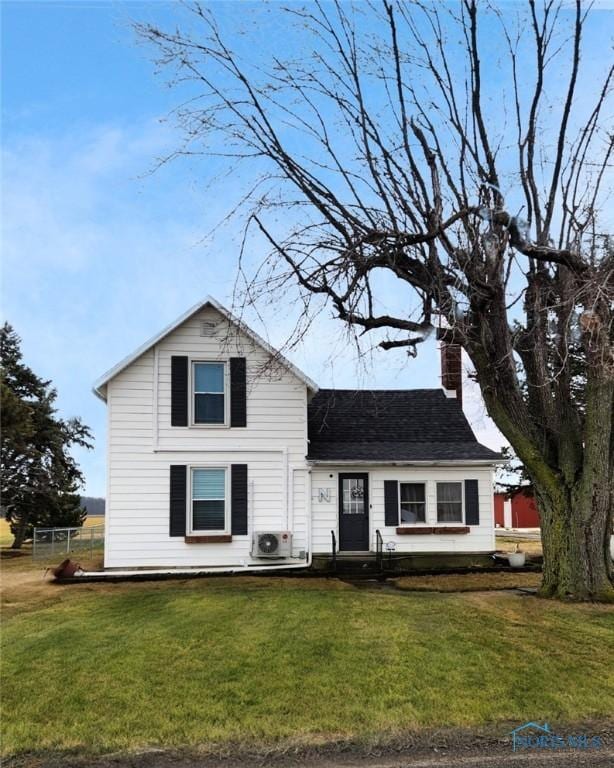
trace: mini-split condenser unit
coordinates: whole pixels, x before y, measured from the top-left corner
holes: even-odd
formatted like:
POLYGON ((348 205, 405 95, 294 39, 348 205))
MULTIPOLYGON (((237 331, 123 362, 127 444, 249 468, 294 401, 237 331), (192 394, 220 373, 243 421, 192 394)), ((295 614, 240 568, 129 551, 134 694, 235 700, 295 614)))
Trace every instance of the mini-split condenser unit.
POLYGON ((274 532, 254 532, 252 543, 252 556, 259 558, 282 558, 291 557, 292 549, 292 534, 288 531, 278 531, 274 532))

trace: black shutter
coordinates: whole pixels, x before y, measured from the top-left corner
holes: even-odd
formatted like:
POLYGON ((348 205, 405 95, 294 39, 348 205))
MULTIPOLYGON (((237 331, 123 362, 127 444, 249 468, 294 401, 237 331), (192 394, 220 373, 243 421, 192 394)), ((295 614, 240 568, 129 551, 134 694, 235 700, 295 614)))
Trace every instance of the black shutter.
POLYGON ((231 397, 230 408, 231 417, 230 422, 231 427, 246 427, 246 360, 244 357, 230 358, 230 393, 231 397))
POLYGON ((385 480, 384 485, 385 520, 385 526, 397 526, 399 522, 398 486, 398 482, 394 480, 385 480))
POLYGON ((171 426, 188 426, 188 356, 171 356, 171 426))
POLYGON ((185 536, 186 532, 187 492, 187 467, 184 465, 170 465, 170 532, 170 537, 185 536))
POLYGON ((231 469, 231 531, 233 535, 246 535, 248 532, 248 484, 247 480, 248 472, 248 466, 245 464, 232 464, 231 469))
POLYGON ((464 480, 465 508, 465 525, 479 525, 479 505, 478 484, 478 480, 472 479, 464 480))

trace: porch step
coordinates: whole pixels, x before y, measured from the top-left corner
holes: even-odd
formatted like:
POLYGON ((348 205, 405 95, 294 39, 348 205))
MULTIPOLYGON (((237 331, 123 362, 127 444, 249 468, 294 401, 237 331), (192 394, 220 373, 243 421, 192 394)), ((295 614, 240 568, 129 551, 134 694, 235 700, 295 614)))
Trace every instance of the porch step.
POLYGON ((336 558, 336 566, 333 565, 333 561, 330 555, 313 555, 312 567, 316 570, 329 572, 333 571, 338 574, 369 575, 378 574, 379 570, 375 553, 353 553, 349 554, 338 554, 336 558))
MULTIPOLYGON (((337 554, 336 571, 333 566, 333 559, 331 554, 318 553, 313 555, 312 568, 315 572, 347 574, 407 573, 420 572, 425 573, 466 572, 470 569, 481 571, 498 567, 492 553, 473 553, 467 552, 445 553, 428 553, 424 552, 406 553, 399 552, 383 555, 381 569, 377 568, 377 556, 375 552, 367 553, 342 553, 337 554)), ((538 567, 537 563, 532 567, 538 567)))
POLYGON ((375 562, 370 563, 366 562, 342 561, 336 563, 336 572, 340 574, 371 575, 378 573, 380 570, 375 562))

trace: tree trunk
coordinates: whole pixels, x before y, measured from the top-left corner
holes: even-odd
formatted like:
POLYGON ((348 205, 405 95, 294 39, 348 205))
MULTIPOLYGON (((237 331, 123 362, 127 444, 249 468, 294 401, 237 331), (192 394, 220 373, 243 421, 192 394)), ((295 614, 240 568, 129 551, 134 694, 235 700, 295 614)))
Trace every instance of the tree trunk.
POLYGON ((588 368, 586 392, 586 409, 579 451, 573 431, 559 429, 558 444, 548 454, 531 434, 531 426, 524 422, 522 404, 514 398, 515 390, 513 383, 505 381, 498 370, 493 373, 489 367, 489 359, 506 359, 506 350, 497 349, 488 357, 477 344, 469 350, 478 374, 478 380, 490 416, 508 440, 525 466, 533 486, 540 515, 544 562, 541 596, 561 599, 614 601, 614 587, 609 545, 614 513, 614 472, 612 448, 612 420, 613 382, 604 366, 594 365, 588 368))
POLYGON ((25 540, 29 522, 30 516, 29 514, 24 514, 20 517, 18 525, 14 529, 11 525, 11 531, 14 536, 14 540, 11 546, 11 549, 20 549, 22 546, 25 540))
POLYGON ((570 488, 562 488, 556 499, 536 486, 536 498, 541 520, 541 531, 544 559, 542 585, 540 591, 540 596, 574 600, 593 600, 614 602, 610 548, 612 513, 608 478, 603 478, 603 482, 594 484, 589 489, 581 481, 570 488))
POLYGON ((612 412, 614 401, 614 373, 611 369, 612 353, 608 334, 612 321, 608 308, 596 297, 593 305, 600 313, 599 317, 592 311, 583 337, 587 360, 586 373, 586 394, 581 461, 567 461, 573 454, 566 443, 564 433, 561 429, 558 447, 558 485, 554 489, 537 483, 536 488, 542 519, 542 539, 544 554, 543 595, 580 600, 596 600, 614 602, 614 590, 610 544, 613 517, 612 412))

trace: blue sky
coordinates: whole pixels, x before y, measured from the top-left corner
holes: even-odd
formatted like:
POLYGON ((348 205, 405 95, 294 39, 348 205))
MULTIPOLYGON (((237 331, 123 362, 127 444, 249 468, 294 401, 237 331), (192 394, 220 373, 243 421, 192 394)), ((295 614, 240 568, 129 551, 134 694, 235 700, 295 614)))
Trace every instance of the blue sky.
MULTIPOLYGON (((146 49, 136 44, 129 22, 133 18, 171 22, 179 11, 176 5, 165 3, 105 3, 101 2, 5 2, 1 5, 4 84, 2 103, 3 139, 3 272, 2 313, 22 337, 25 362, 57 385, 61 413, 81 416, 96 434, 95 451, 78 453, 90 494, 104 494, 105 407, 90 391, 94 379, 208 293, 229 305, 232 292, 238 245, 237 235, 228 226, 209 234, 241 195, 241 179, 222 178, 210 189, 203 183, 203 167, 186 162, 170 164, 152 174, 156 159, 177 144, 177 136, 165 118, 178 99, 154 74, 146 49)), ((292 355, 294 362, 323 386, 435 387, 439 385, 438 353, 433 342, 409 363, 403 353, 375 353, 374 365, 357 366, 337 324, 322 318, 308 341, 292 355)), ((485 416, 474 386, 469 386, 466 410, 481 440, 496 449, 504 442, 485 416)), ((279 317, 264 313, 265 329, 255 317, 253 325, 275 345, 283 342, 290 330, 279 317)), ((238 2, 217 7, 231 25, 242 16, 238 2)), ((262 21, 280 35, 277 15, 262 21)))

